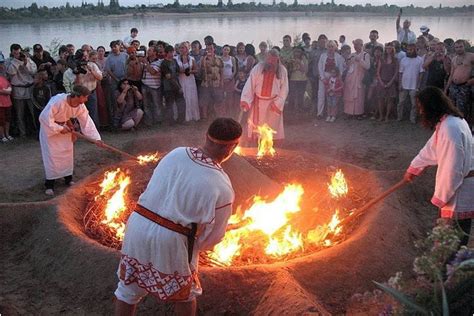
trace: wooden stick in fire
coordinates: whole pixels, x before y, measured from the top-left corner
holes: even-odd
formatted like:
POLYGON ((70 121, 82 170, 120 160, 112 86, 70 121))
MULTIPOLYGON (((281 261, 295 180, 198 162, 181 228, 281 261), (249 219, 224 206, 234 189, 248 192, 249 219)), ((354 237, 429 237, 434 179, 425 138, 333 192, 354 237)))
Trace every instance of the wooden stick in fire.
MULTIPOLYGON (((130 159, 137 160, 139 159, 137 157, 125 152, 118 149, 114 147, 104 143, 99 147, 101 147, 122 155, 130 159)), ((96 144, 96 140, 93 139, 84 135, 81 133, 75 131, 71 131, 71 133, 79 138, 81 138, 91 143, 96 144)))
POLYGON ((355 211, 349 216, 340 221, 340 225, 343 225, 348 223, 359 217, 361 215, 368 209, 387 197, 387 196, 391 194, 408 183, 404 178, 397 183, 376 197, 372 199, 367 203, 360 208, 355 211))

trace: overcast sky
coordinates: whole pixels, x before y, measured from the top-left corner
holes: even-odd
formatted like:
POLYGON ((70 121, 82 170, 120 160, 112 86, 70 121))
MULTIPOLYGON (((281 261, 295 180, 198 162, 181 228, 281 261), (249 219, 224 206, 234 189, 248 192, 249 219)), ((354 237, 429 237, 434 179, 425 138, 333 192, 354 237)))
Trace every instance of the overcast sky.
MULTIPOLYGON (((456 6, 469 5, 473 3, 472 0, 448 0, 450 1, 442 0, 397 0, 399 1, 387 0, 364 1, 358 0, 335 0, 336 4, 344 3, 345 4, 364 4, 368 2, 374 5, 393 4, 404 6, 409 5, 413 3, 416 6, 428 6, 430 5, 437 6, 441 3, 445 6, 456 6)), ((0 6, 9 7, 18 7, 29 6, 35 1, 39 6, 47 5, 45 6, 58 6, 66 4, 66 0, 39 0, 33 1, 29 0, 0 0, 0 6)), ((123 6, 132 6, 138 4, 150 4, 161 3, 165 4, 173 2, 175 0, 119 0, 119 3, 123 6)), ((217 0, 180 0, 181 5, 191 3, 195 4, 202 3, 217 3, 217 0)), ((299 3, 319 3, 321 0, 298 0, 299 3)), ((79 5, 81 4, 82 0, 68 0, 70 4, 79 5)), ((238 1, 240 0, 234 0, 233 3, 244 2, 251 2, 250 0, 238 1)), ((261 0, 262 3, 272 3, 272 0, 261 0)), ((90 3, 97 3, 97 0, 85 0, 90 3)), ((285 0, 288 4, 293 3, 293 0, 285 0)), ((109 3, 109 0, 104 0, 104 3, 109 3)), ((227 0, 222 0, 225 4, 227 0)), ((329 0, 324 0, 324 2, 329 2, 329 0)), ((259 0, 255 0, 258 4, 259 0)))

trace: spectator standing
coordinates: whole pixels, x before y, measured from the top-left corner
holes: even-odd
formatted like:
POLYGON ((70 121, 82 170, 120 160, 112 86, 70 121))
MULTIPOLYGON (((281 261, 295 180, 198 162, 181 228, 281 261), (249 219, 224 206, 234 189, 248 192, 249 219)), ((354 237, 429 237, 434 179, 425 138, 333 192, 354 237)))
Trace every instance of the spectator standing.
POLYGON ((472 100, 471 95, 471 91, 472 79, 469 85, 473 68, 474 60, 474 53, 466 52, 464 40, 458 40, 454 43, 454 47, 456 55, 452 60, 451 72, 444 92, 449 92, 449 96, 455 105, 465 116, 472 125, 472 113, 470 113, 470 108, 472 100))
MULTIPOLYGON (((129 56, 124 52, 120 51, 120 41, 113 41, 110 43, 111 53, 107 57, 105 65, 105 69, 107 73, 109 80, 109 85, 111 90, 110 95, 113 96, 118 86, 119 81, 126 77, 126 62, 129 56)), ((111 109, 109 109, 113 120, 113 126, 118 128, 118 121, 116 117, 117 107, 115 98, 111 98, 111 109)))
POLYGON ((206 48, 206 55, 202 60, 201 65, 203 81, 201 87, 200 96, 201 118, 205 119, 210 115, 219 115, 222 110, 222 106, 224 98, 223 85, 223 73, 224 65, 222 59, 215 55, 215 49, 214 45, 208 45, 206 48))
POLYGON ((314 107, 313 110, 313 114, 317 116, 319 111, 318 108, 319 103, 317 100, 319 89, 320 76, 319 71, 319 62, 321 55, 327 51, 326 45, 327 43, 327 36, 324 34, 320 34, 318 38, 317 44, 316 48, 312 50, 311 54, 311 58, 309 62, 309 76, 312 84, 311 88, 312 92, 312 99, 314 107))
POLYGON ((265 61, 266 56, 268 53, 268 44, 264 41, 263 41, 259 44, 259 48, 260 52, 256 55, 257 63, 264 61, 265 61))
POLYGON ((395 50, 393 44, 390 42, 385 45, 385 50, 382 58, 377 68, 377 77, 378 87, 377 92, 379 121, 383 120, 388 121, 397 96, 397 83, 399 68, 399 64, 397 59, 395 56, 395 50))
POLYGON ((251 44, 246 44, 245 47, 245 53, 247 57, 246 56, 245 65, 246 67, 245 70, 248 75, 257 62, 255 55, 255 47, 251 44))
POLYGON ((32 102, 32 90, 34 79, 34 75, 36 74, 37 70, 36 64, 31 60, 27 53, 23 52, 21 46, 17 44, 12 44, 10 48, 11 58, 7 68, 7 72, 12 86, 13 107, 15 111, 20 137, 25 137, 27 133, 25 115, 25 111, 27 111, 30 118, 35 129, 37 129, 35 122, 34 106, 32 102))
POLYGON ((224 45, 223 48, 222 60, 223 62, 223 78, 224 100, 223 111, 222 115, 226 117, 235 117, 237 113, 238 109, 238 102, 235 97, 234 90, 235 83, 234 78, 236 77, 237 69, 237 63, 235 58, 230 55, 231 49, 229 45, 224 45))
POLYGON ((238 68, 238 70, 242 70, 248 74, 247 69, 247 55, 245 49, 245 45, 243 42, 239 42, 236 46, 236 54, 235 56, 238 68))
POLYGON ((163 119, 162 114, 163 102, 161 82, 161 60, 157 59, 158 47, 149 47, 147 51, 147 56, 141 60, 144 65, 144 68, 142 80, 142 90, 144 110, 144 123, 149 126, 156 124, 160 124, 163 119))
POLYGON ((347 45, 346 40, 346 39, 345 35, 340 35, 339 38, 339 43, 341 48, 345 45, 347 45))
POLYGON ((357 116, 359 120, 364 112, 365 98, 365 88, 363 81, 365 74, 370 67, 370 55, 363 51, 363 42, 360 38, 353 41, 355 52, 351 54, 349 59, 347 75, 346 74, 344 89, 344 112, 349 115, 357 116))
POLYGON ((12 104, 10 96, 12 92, 12 88, 10 82, 7 80, 6 75, 5 60, 2 54, 0 54, 0 139, 2 143, 6 143, 15 139, 9 134, 10 121, 12 116, 11 111, 12 104))
POLYGON ((429 42, 433 40, 434 38, 434 36, 428 32, 430 32, 429 26, 424 25, 420 27, 420 32, 421 32, 423 37, 425 37, 426 41, 429 42))
POLYGON ((38 71, 44 70, 47 71, 48 77, 48 79, 52 79, 55 72, 56 61, 52 58, 49 52, 43 50, 43 47, 39 44, 35 44, 33 47, 33 55, 31 59, 35 62, 38 71))
POLYGON ((319 59, 318 66, 319 80, 318 89, 317 112, 317 117, 321 118, 324 114, 325 102, 326 88, 327 80, 331 77, 331 72, 334 68, 338 68, 339 75, 343 72, 344 64, 344 60, 342 56, 336 52, 337 48, 335 41, 328 41, 327 44, 327 48, 326 52, 322 53, 319 59))
POLYGON ((47 104, 52 96, 51 90, 47 84, 48 79, 48 75, 46 70, 42 70, 37 72, 34 79, 34 83, 32 95, 32 101, 34 105, 35 113, 35 124, 39 124, 38 118, 41 112, 47 104))
POLYGON ((406 53, 402 50, 401 49, 401 45, 399 41, 397 40, 393 40, 395 41, 392 41, 395 51, 395 57, 397 58, 398 62, 399 64, 403 58, 406 57, 406 53))
POLYGON ((105 57, 105 47, 101 46, 97 46, 96 59, 90 61, 95 62, 99 69, 102 73, 102 80, 98 81, 96 90, 97 98, 97 103, 99 115, 99 122, 101 127, 109 127, 110 121, 111 113, 108 112, 111 107, 111 95, 110 97, 111 90, 109 84, 109 79, 106 72, 105 67, 107 57, 105 57))
POLYGON ((191 43, 191 49, 190 56, 193 57, 196 63, 197 71, 194 75, 195 78, 198 95, 199 97, 199 92, 202 80, 201 76, 201 72, 200 68, 201 62, 202 57, 205 55, 205 51, 202 50, 202 46, 201 43, 197 40, 196 40, 191 43))
POLYGON ((290 35, 285 35, 283 38, 283 46, 280 51, 280 60, 282 64, 287 70, 288 74, 291 73, 291 61, 293 57, 293 49, 291 45, 292 43, 292 39, 290 35))
POLYGON ((303 47, 293 47, 293 57, 291 61, 291 71, 289 77, 289 102, 290 107, 293 111, 298 112, 303 111, 304 103, 304 96, 306 88, 307 81, 308 61, 303 47))
POLYGON ((399 81, 400 85, 399 102, 397 106, 397 120, 400 121, 403 119, 404 106, 407 98, 409 97, 411 105, 410 118, 411 123, 415 124, 417 116, 416 101, 415 99, 417 91, 419 90, 421 75, 424 71, 423 66, 423 60, 421 57, 417 56, 415 44, 409 44, 407 47, 407 56, 401 60, 399 71, 399 81))
POLYGON ((309 57, 309 53, 310 53, 312 49, 311 46, 311 38, 309 34, 307 33, 303 33, 302 38, 302 39, 304 46, 303 46, 306 57, 309 57))
POLYGON ((86 107, 97 129, 100 126, 99 121, 99 117, 97 103, 97 98, 96 89, 98 81, 102 80, 102 73, 97 65, 93 62, 89 61, 88 51, 83 51, 82 49, 78 49, 74 57, 74 68, 69 68, 64 74, 63 79, 63 83, 67 93, 72 93, 74 85, 80 85, 85 87, 89 90, 89 95, 86 103, 86 107))
POLYGON ((204 43, 206 47, 212 45, 214 46, 215 54, 215 55, 220 56, 222 55, 222 47, 218 46, 215 42, 213 37, 209 35, 207 35, 204 39, 204 43))
POLYGON ((126 48, 128 48, 131 44, 134 39, 135 41, 138 35, 138 29, 134 27, 135 28, 131 28, 130 33, 130 35, 125 37, 123 40, 123 46, 126 48))
POLYGON ((186 106, 182 88, 179 82, 178 76, 179 74, 179 66, 177 62, 174 58, 174 50, 173 46, 169 45, 165 47, 166 58, 161 62, 162 88, 163 94, 165 101, 165 118, 171 124, 175 124, 175 116, 178 123, 183 123, 185 119, 186 106), (174 113, 174 106, 176 106, 176 116, 174 113))
POLYGON ((368 43, 364 44, 364 50, 368 53, 373 57, 375 47, 381 47, 383 50, 383 44, 378 42, 377 39, 379 38, 379 34, 377 30, 371 30, 369 34, 369 39, 370 41, 368 43))
POLYGON ((137 50, 134 46, 130 46, 127 48, 128 58, 126 62, 127 73, 126 77, 131 85, 137 87, 141 93, 141 88, 142 84, 141 80, 143 73, 143 65, 140 61, 137 56, 137 50))
POLYGON ((450 72, 451 68, 451 61, 445 53, 444 44, 438 40, 435 46, 434 52, 430 52, 425 59, 423 66, 427 74, 426 86, 434 86, 444 90, 446 80, 450 72))
POLYGON ((197 71, 197 65, 193 57, 189 56, 189 44, 186 42, 182 42, 179 46, 180 54, 175 58, 178 64, 179 70, 179 77, 178 75, 179 82, 182 88, 185 101, 186 105, 185 116, 185 121, 198 121, 200 118, 198 98, 196 83, 194 75, 197 71))
POLYGON ((65 60, 61 59, 57 61, 56 66, 56 72, 53 77, 53 79, 55 87, 54 92, 55 90, 55 94, 63 93, 66 91, 63 84, 63 80, 64 72, 65 72, 67 68, 67 64, 65 60))
POLYGON ((411 23, 407 18, 403 23, 403 27, 400 27, 401 11, 398 15, 396 20, 396 24, 397 40, 400 42, 402 50, 409 44, 414 44, 416 41, 416 36, 414 32, 410 30, 411 23))

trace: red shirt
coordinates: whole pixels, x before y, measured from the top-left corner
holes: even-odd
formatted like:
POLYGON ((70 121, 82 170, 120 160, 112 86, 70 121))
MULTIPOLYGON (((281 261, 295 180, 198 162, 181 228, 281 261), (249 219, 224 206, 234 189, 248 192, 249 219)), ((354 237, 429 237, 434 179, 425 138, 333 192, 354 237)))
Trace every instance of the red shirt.
MULTIPOLYGON (((12 104, 11 100, 10 95, 0 94, 0 107, 10 107, 12 104)), ((12 86, 10 84, 9 82, 5 77, 1 76, 0 77, 0 90, 6 89, 12 86)))

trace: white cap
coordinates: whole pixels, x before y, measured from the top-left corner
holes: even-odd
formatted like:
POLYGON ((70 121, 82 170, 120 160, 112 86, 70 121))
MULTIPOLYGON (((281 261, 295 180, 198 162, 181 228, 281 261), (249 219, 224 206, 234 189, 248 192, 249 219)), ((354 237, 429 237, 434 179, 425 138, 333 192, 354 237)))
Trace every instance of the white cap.
POLYGON ((424 25, 423 24, 420 28, 420 31, 423 33, 428 32, 430 30, 428 26, 424 25))

